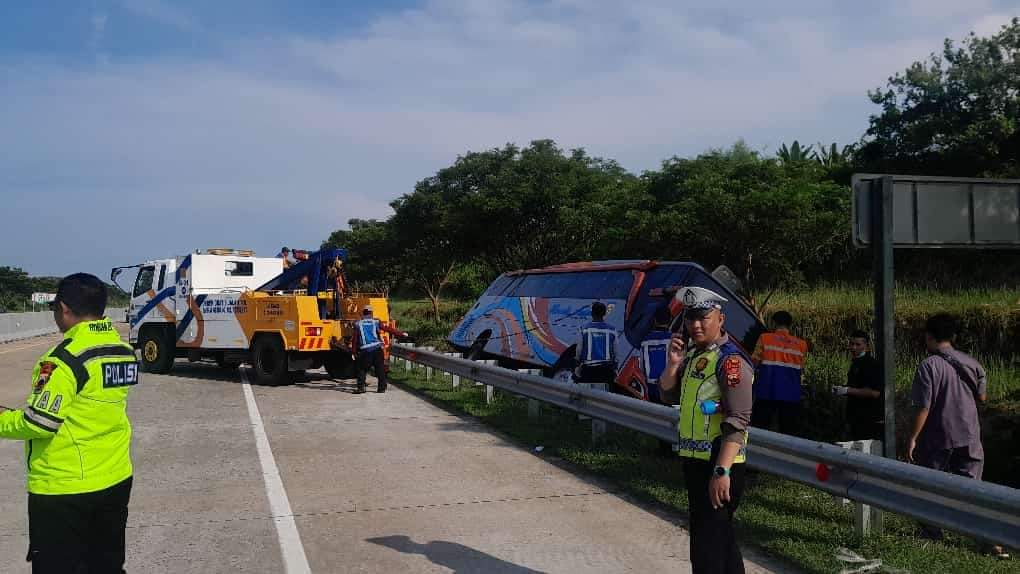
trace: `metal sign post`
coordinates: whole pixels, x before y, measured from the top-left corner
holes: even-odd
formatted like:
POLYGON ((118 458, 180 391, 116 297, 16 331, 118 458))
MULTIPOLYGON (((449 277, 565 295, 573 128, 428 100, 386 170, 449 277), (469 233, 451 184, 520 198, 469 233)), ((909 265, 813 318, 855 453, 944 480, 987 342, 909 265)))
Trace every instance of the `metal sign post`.
POLYGON ((886 176, 871 182, 870 196, 872 212, 871 223, 871 234, 874 253, 874 309, 875 355, 879 362, 884 391, 884 422, 883 453, 886 458, 896 458, 895 423, 895 363, 894 330, 895 325, 894 282, 893 191, 893 177, 886 176))

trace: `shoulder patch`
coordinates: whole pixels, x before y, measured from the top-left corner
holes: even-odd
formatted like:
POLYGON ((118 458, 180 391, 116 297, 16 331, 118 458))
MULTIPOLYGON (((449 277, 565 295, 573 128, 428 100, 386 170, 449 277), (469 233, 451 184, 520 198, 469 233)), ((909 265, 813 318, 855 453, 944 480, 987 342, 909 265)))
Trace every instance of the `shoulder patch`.
POLYGON ((49 362, 43 362, 40 366, 39 374, 37 379, 34 383, 33 393, 38 393, 45 387, 52 375, 52 373, 59 367, 55 363, 49 362))
POLYGON ((741 382, 741 360, 735 355, 730 355, 723 361, 723 371, 726 382, 729 387, 736 387, 741 382))

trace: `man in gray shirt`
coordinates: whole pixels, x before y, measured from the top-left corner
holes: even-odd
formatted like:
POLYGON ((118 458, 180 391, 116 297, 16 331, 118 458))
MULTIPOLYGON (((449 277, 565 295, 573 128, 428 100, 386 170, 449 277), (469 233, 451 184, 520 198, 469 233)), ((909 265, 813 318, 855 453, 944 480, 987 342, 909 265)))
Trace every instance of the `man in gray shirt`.
MULTIPOLYGON (((911 401, 916 410, 908 444, 907 456, 910 461, 930 468, 981 480, 984 460, 977 404, 987 401, 987 383, 985 370, 974 358, 953 348, 952 341, 956 334, 956 321, 948 314, 938 314, 929 318, 926 324, 926 346, 930 355, 918 366, 911 389, 911 401)), ((921 527, 926 538, 941 539, 943 533, 937 528, 925 525, 921 527)))

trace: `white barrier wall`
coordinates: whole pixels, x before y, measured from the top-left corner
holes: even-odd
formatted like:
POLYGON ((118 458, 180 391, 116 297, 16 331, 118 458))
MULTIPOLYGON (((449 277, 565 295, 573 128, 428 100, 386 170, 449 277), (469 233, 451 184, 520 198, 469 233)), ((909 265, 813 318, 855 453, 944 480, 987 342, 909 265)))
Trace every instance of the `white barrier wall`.
MULTIPOLYGON (((0 314, 0 343, 50 334, 59 332, 53 320, 52 312, 48 311, 13 313, 0 314)), ((107 315, 115 322, 124 322, 126 318, 126 309, 120 308, 118 309, 107 309, 107 315)))

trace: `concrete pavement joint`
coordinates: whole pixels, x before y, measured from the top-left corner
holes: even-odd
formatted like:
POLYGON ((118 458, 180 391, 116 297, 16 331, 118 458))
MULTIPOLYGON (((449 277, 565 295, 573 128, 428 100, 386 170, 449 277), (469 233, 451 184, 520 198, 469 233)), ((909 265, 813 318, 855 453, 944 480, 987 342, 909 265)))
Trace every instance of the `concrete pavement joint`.
MULTIPOLYGON (((457 506, 489 504, 513 502, 532 502, 542 500, 550 500, 564 498, 582 498, 616 494, 616 491, 591 491, 586 492, 554 494, 529 497, 511 497, 496 499, 461 501, 420 505, 395 506, 357 509, 319 511, 278 515, 245 516, 220 519, 211 519, 199 521, 183 521, 160 523, 128 524, 127 529, 168 528, 217 524, 226 524, 236 522, 257 521, 334 516, 349 514, 388 512, 408 510, 447 508, 457 506)), ((17 532, 15 533, 0 533, 0 539, 15 536, 27 536, 28 532, 17 532)))

